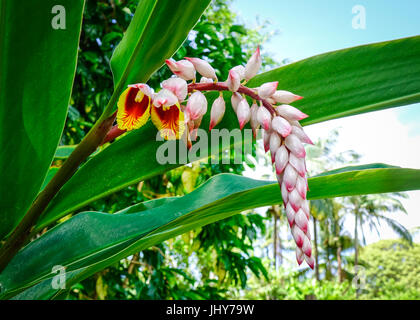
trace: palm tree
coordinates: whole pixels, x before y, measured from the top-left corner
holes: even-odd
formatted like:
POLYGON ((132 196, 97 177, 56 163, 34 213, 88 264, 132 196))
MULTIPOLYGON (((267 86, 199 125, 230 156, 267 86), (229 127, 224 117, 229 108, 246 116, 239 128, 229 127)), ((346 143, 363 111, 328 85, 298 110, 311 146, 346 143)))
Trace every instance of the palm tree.
POLYGON ((369 195, 357 196, 348 197, 348 204, 346 208, 348 212, 354 215, 354 247, 355 251, 354 258, 354 266, 356 267, 359 263, 358 259, 359 255, 359 228, 361 232, 363 243, 366 243, 363 226, 367 224, 371 230, 375 229, 379 236, 378 226, 383 222, 387 223, 400 237, 412 244, 412 237, 409 231, 403 226, 395 220, 386 216, 385 214, 391 212, 402 212, 407 213, 399 198, 407 198, 407 195, 403 193, 392 193, 388 194, 369 195))

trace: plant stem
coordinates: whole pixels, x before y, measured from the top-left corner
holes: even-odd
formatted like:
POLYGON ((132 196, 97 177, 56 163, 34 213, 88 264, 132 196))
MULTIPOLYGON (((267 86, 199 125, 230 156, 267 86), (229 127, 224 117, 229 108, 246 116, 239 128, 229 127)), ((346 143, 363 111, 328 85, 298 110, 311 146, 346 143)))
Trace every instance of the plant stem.
MULTIPOLYGON (((202 91, 229 91, 226 83, 220 82, 215 83, 192 83, 188 85, 188 92, 191 92, 195 90, 202 91)), ((275 110, 271 104, 266 100, 261 98, 251 89, 242 85, 241 85, 237 91, 238 93, 242 93, 246 95, 255 100, 262 101, 264 107, 268 109, 273 116, 277 115, 276 114, 275 110)))
POLYGON ((23 218, 7 240, 0 250, 0 271, 1 273, 11 260, 24 244, 28 238, 38 219, 42 214, 52 199, 66 182, 70 179, 80 165, 89 155, 93 153, 102 142, 110 129, 115 119, 116 113, 112 114, 114 115, 102 120, 103 116, 99 120, 73 152, 63 165, 43 190, 37 197, 23 218))

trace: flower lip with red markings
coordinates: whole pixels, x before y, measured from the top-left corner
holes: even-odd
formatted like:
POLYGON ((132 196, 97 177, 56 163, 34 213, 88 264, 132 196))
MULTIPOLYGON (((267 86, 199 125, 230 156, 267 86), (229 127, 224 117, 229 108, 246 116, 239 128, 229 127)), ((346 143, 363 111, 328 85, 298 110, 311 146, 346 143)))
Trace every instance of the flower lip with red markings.
POLYGON ((151 119, 154 124, 157 128, 164 139, 169 140, 179 139, 183 134, 185 129, 184 118, 184 114, 181 110, 179 103, 170 106, 158 107, 152 105, 151 110, 151 119))
POLYGON ((139 128, 145 124, 149 118, 150 114, 150 107, 152 99, 152 92, 148 85, 144 84, 138 84, 134 85, 130 85, 121 95, 118 102, 117 122, 119 129, 128 131, 139 128))
POLYGON ((182 135, 184 131, 184 113, 181 111, 178 99, 172 93, 170 98, 164 88, 162 92, 155 95, 155 99, 153 99, 153 92, 147 84, 138 84, 130 85, 121 95, 118 102, 117 123, 119 129, 128 131, 139 128, 147 122, 150 116, 153 123, 158 129, 162 137, 169 140, 174 139, 179 139, 182 135), (163 102, 158 99, 164 99, 163 102))

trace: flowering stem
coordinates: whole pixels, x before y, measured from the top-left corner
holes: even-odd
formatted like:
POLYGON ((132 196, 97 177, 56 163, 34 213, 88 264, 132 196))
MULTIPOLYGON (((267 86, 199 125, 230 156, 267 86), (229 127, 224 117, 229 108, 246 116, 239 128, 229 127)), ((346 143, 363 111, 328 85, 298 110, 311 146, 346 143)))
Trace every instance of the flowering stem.
MULTIPOLYGON (((227 87, 226 83, 222 82, 210 83, 197 83, 193 82, 188 85, 188 92, 193 92, 194 90, 199 91, 229 91, 228 87, 227 87)), ((244 94, 257 101, 261 101, 264 107, 274 116, 276 116, 275 110, 271 104, 266 100, 261 98, 251 89, 241 84, 237 92, 244 94)), ((102 145, 113 140, 126 132, 126 130, 121 130, 117 125, 113 126, 104 139, 101 144, 102 145)))
POLYGON ((0 273, 5 268, 10 261, 25 243, 32 231, 38 219, 46 209, 49 203, 62 187, 72 176, 80 165, 89 155, 93 153, 102 142, 111 128, 116 116, 116 112, 110 116, 102 120, 98 121, 72 153, 60 169, 54 176, 44 189, 39 194, 21 221, 0 249, 0 273))
MULTIPOLYGON (((192 83, 188 85, 188 92, 191 92, 195 90, 202 91, 229 91, 226 83, 220 82, 215 83, 192 83)), ((264 107, 274 116, 277 115, 272 105, 266 100, 261 98, 251 89, 242 85, 241 84, 237 92, 244 94, 257 101, 261 101, 264 107)))

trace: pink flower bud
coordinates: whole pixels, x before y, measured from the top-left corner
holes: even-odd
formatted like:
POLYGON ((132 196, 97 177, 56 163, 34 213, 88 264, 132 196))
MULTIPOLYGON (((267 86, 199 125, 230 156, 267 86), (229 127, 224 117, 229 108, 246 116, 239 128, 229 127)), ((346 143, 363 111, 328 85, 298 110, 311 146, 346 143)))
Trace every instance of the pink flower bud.
POLYGON ((278 103, 288 104, 303 98, 304 97, 299 96, 287 91, 281 90, 277 90, 272 96, 273 99, 278 103))
POLYGON ((300 248, 302 248, 304 240, 305 235, 301 229, 295 224, 294 224, 292 228, 292 235, 295 241, 296 245, 300 248))
POLYGON ((279 174, 283 172, 288 163, 289 153, 283 144, 277 151, 275 155, 275 161, 276 173, 279 174))
POLYGON ((306 134, 302 128, 296 126, 292 126, 292 133, 298 137, 303 143, 311 144, 312 146, 314 143, 312 141, 306 134))
POLYGON ((240 80, 243 80, 245 76, 245 67, 241 66, 243 65, 240 65, 233 67, 231 70, 236 72, 239 76, 240 80))
POLYGON ((303 209, 299 209, 296 214, 295 217, 294 221, 297 226, 305 233, 307 232, 308 228, 308 220, 305 213, 301 210, 303 209))
POLYGON ((294 222, 296 214, 292 207, 290 203, 288 203, 285 208, 286 214, 290 227, 293 227, 294 222))
POLYGON ((288 149, 297 157, 299 158, 303 158, 306 156, 306 152, 300 140, 296 135, 292 134, 289 134, 285 139, 285 144, 288 149))
POLYGON ((312 270, 313 268, 314 270, 315 261, 313 257, 314 256, 310 256, 310 257, 306 255, 304 255, 304 258, 306 262, 312 270))
POLYGON ((266 153, 269 149, 269 147, 270 135, 271 135, 269 131, 268 130, 264 130, 263 133, 264 133, 263 135, 264 149, 266 153))
POLYGON ((305 255, 309 257, 311 257, 312 253, 311 244, 310 240, 305 234, 303 244, 302 246, 302 250, 305 255))
POLYGON ((199 73, 203 76, 207 78, 217 79, 215 72, 215 71, 208 62, 199 58, 191 58, 185 57, 185 59, 192 63, 197 71, 199 73))
POLYGON ((298 109, 292 106, 285 104, 281 105, 280 105, 275 108, 277 114, 287 119, 288 120, 300 120, 304 119, 308 117, 309 116, 302 112, 298 109))
POLYGON ((239 103, 237 109, 237 115, 239 123, 240 129, 242 130, 245 124, 249 122, 251 115, 249 104, 245 98, 243 98, 239 103))
POLYGON ((204 77, 201 77, 200 82, 201 83, 213 83, 213 79, 204 77))
POLYGON ((297 127, 302 128, 301 123, 300 125, 299 121, 295 120, 289 120, 289 121, 292 126, 296 126, 297 127))
POLYGON ((233 110, 234 108, 235 113, 237 112, 237 108, 240 102, 243 98, 239 93, 235 92, 232 95, 231 99, 231 103, 233 110))
POLYGON ((295 169, 290 165, 291 164, 287 165, 284 171, 284 182, 286 186, 286 188, 290 193, 293 189, 294 190, 296 183, 298 175, 295 169))
POLYGON ((289 122, 283 118, 278 116, 274 117, 271 123, 271 125, 272 129, 279 133, 281 136, 285 138, 286 137, 291 133, 292 128, 289 122))
POLYGON ((179 104, 177 96, 169 90, 165 89, 161 89, 155 96, 153 101, 153 105, 158 108, 162 107, 169 107, 173 105, 179 104))
POLYGON ((266 107, 260 106, 257 112, 257 119, 258 121, 265 130, 269 130, 271 126, 271 116, 270 112, 265 108, 266 107))
POLYGON ((230 70, 229 73, 228 78, 226 82, 227 86, 230 91, 235 92, 239 89, 240 85, 240 77, 236 71, 232 70, 230 70))
POLYGON ((262 64, 262 60, 260 54, 260 50, 258 46, 256 50, 254 53, 248 61, 245 67, 245 80, 249 80, 255 76, 258 72, 262 64))
POLYGON ((203 116, 207 111, 207 100, 203 93, 199 92, 201 91, 197 91, 193 93, 192 94, 188 100, 185 112, 189 113, 190 119, 194 121, 203 116))
POLYGON ((253 131, 254 138, 256 138, 257 134, 257 130, 259 129, 260 125, 257 118, 258 109, 258 105, 256 103, 252 103, 254 104, 251 107, 251 113, 250 124, 253 131))
POLYGON ((304 259, 304 254, 302 250, 298 247, 296 249, 296 258, 298 265, 301 265, 304 259))
POLYGON ((211 110, 211 114, 209 130, 211 131, 222 119, 224 115, 226 107, 225 106, 225 102, 223 98, 223 96, 219 96, 213 103, 211 110))
POLYGON ((276 89, 278 85, 278 81, 273 82, 265 83, 258 88, 258 96, 263 99, 266 99, 272 96, 276 90, 276 89))
POLYGON ((192 121, 193 120, 189 121, 192 123, 191 126, 190 133, 190 137, 192 141, 195 141, 197 137, 198 129, 200 127, 202 120, 203 116, 202 116, 197 119, 192 121))
POLYGON ((284 205, 286 208, 286 206, 288 202, 288 192, 284 183, 283 181, 281 184, 281 192, 284 205))
MULTIPOLYGON (((272 162, 274 163, 275 159, 275 155, 277 150, 280 146, 281 144, 281 140, 279 136, 276 132, 272 132, 272 133, 270 136, 269 146, 271 155, 272 162)), ((280 171, 279 175, 281 173, 280 171)))
POLYGON ((295 187, 299 194, 302 198, 302 199, 306 199, 307 188, 305 178, 298 176, 297 178, 296 185, 295 187))
POLYGON ((167 59, 165 61, 171 71, 176 75, 181 78, 185 80, 190 80, 195 79, 195 70, 194 65, 190 62, 186 60, 174 61, 167 59))
POLYGON ((296 170, 301 177, 305 177, 306 172, 305 159, 303 158, 298 158, 292 153, 290 153, 289 158, 289 162, 296 170))
POLYGON ((289 202, 287 203, 290 203, 292 207, 295 211, 296 212, 298 211, 301 205, 303 200, 300 196, 296 189, 293 189, 289 194, 289 199, 288 197, 289 202))
POLYGON ((309 220, 310 215, 309 204, 310 203, 306 200, 302 202, 301 207, 301 208, 306 215, 309 220))
POLYGON ((178 78, 170 78, 162 82, 162 88, 169 90, 176 95, 179 101, 181 102, 185 100, 187 96, 188 92, 187 83, 184 79, 178 78))

